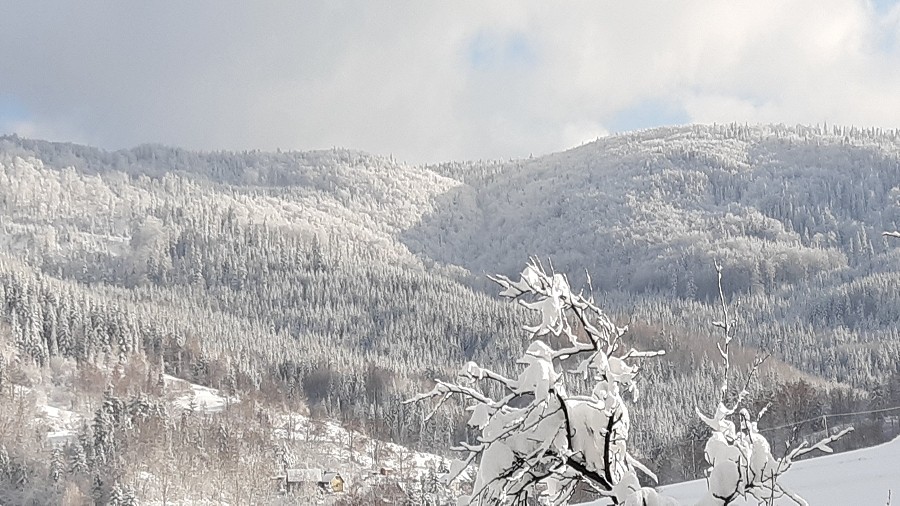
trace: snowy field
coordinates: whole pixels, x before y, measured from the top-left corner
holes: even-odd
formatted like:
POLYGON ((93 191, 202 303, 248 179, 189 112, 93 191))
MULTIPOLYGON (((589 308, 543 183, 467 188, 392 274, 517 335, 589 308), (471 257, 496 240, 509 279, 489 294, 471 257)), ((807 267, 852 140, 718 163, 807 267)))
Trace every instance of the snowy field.
MULTIPOLYGON (((784 486, 799 494, 811 505, 847 506, 887 505, 889 490, 895 496, 900 493, 900 437, 890 442, 873 447, 809 459, 797 462, 783 478, 784 486)), ((675 498, 685 505, 694 504, 706 489, 705 479, 662 487, 662 493, 675 498)), ((796 504, 789 499, 785 498, 775 503, 781 505, 796 504)), ((756 504, 756 501, 735 501, 734 505, 756 504)), ((900 498, 895 498, 893 503, 900 502, 900 498)))
POLYGON ((39 406, 39 412, 47 426, 48 431, 47 436, 48 440, 55 445, 58 444, 62 445, 76 436, 78 428, 82 422, 82 417, 75 412, 49 404, 39 406))
POLYGON ((164 377, 165 386, 170 395, 176 395, 172 405, 180 409, 187 410, 191 409, 204 413, 216 413, 224 410, 227 405, 239 402, 239 398, 229 398, 225 396, 219 391, 215 389, 191 383, 179 378, 174 377, 166 374, 164 377))
MULTIPOLYGON (((888 494, 900 495, 900 437, 890 442, 869 448, 809 459, 796 463, 783 479, 783 483, 791 490, 801 495, 811 505, 843 506, 848 505, 888 505, 888 494)), ((335 464, 346 471, 372 468, 375 464, 371 458, 374 441, 357 435, 354 439, 360 439, 361 444, 352 455, 347 454, 348 431, 332 421, 322 421, 316 431, 314 438, 319 449, 328 449, 335 464)), ((228 399, 215 389, 193 384, 167 375, 164 380, 176 407, 187 409, 192 403, 197 410, 211 414, 220 411, 229 403, 239 402, 238 399, 228 399)), ((443 459, 437 456, 408 450, 390 443, 382 442, 384 454, 390 455, 383 464, 394 469, 410 466, 413 476, 421 475, 429 469, 435 469, 443 459)), ((72 437, 82 418, 73 412, 48 404, 40 408, 49 430, 48 438, 54 442, 62 442, 72 437)), ((697 480, 661 487, 661 493, 674 498, 686 506, 695 504, 706 490, 706 480, 697 480)), ((308 434, 310 421, 305 417, 294 415, 283 419, 280 425, 285 428, 276 429, 276 437, 287 439, 302 438, 308 434), (291 435, 286 427, 293 427, 291 435)), ((779 505, 794 504, 790 499, 783 499, 775 503, 779 505)), ((757 502, 738 500, 734 505, 749 505, 757 502)), ((584 505, 600 506, 607 503, 602 500, 584 505)))
MULTIPOLYGON (((873 447, 809 459, 797 462, 783 478, 783 482, 786 487, 802 496, 812 506, 870 506, 887 505, 889 493, 893 496, 891 503, 896 505, 900 499, 900 437, 890 442, 873 447)), ((660 493, 676 499, 684 506, 693 505, 701 498, 706 489, 706 480, 697 480, 661 487, 660 493)), ((746 501, 738 500, 733 505, 756 505, 756 500, 746 501)), ((787 498, 775 502, 778 506, 796 504, 787 498)), ((583 506, 606 504, 600 500, 583 506)))

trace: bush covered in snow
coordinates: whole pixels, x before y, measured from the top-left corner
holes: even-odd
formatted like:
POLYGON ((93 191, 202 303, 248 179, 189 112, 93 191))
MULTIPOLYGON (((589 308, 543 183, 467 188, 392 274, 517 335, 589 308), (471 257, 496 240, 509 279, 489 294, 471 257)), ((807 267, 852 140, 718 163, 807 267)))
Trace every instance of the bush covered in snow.
MULTIPOLYGON (((475 442, 464 442, 456 449, 466 453, 443 478, 447 481, 457 479, 469 466, 478 465, 471 495, 460 497, 460 504, 522 504, 532 497, 552 505, 568 503, 579 486, 586 486, 619 505, 674 505, 678 503, 640 484, 637 470, 655 481, 655 474, 631 455, 627 449, 630 421, 625 394, 637 401, 639 360, 663 355, 665 351, 639 351, 624 344, 627 327, 619 327, 594 303, 593 295, 573 292, 565 275, 546 270, 539 262, 532 259, 516 282, 504 276, 491 278, 503 288, 500 294, 540 314, 540 322, 523 327, 533 339, 518 363, 525 367, 512 379, 472 362, 464 364, 457 383, 437 380, 433 389, 407 402, 435 399, 435 411, 453 395, 463 396, 471 413, 468 424, 480 432, 475 442), (580 393, 567 378, 577 375, 590 380, 591 389, 580 393)), ((704 506, 727 505, 739 498, 752 497, 765 504, 785 496, 802 505, 805 501, 778 482, 797 457, 814 450, 831 451, 827 444, 853 429, 847 429, 810 446, 805 443, 777 459, 756 426, 765 409, 754 418, 740 405, 747 393, 745 386, 728 403, 729 347, 733 334, 721 285, 721 267, 717 266, 723 319, 712 323, 723 331, 723 340, 717 347, 725 365, 718 404, 712 417, 696 412, 712 432, 705 449, 708 466, 708 492, 697 504, 704 506)), ((757 359, 751 374, 763 362, 757 359)))

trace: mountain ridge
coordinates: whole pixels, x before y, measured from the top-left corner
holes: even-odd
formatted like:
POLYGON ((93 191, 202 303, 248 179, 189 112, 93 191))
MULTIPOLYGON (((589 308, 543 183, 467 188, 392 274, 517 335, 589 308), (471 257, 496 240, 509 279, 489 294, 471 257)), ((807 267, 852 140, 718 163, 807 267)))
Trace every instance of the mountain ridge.
MULTIPOLYGON (((809 380, 826 410, 882 401, 868 393, 900 377, 895 358, 900 352, 900 297, 893 288, 900 268, 900 249, 880 236, 900 222, 899 135, 859 129, 725 125, 666 128, 612 136, 562 153, 509 162, 450 162, 436 166, 414 166, 344 149, 305 153, 205 153, 150 146, 118 152, 5 137, 0 141, 0 313, 19 354, 43 364, 58 358, 82 364, 126 360, 160 364, 165 373, 208 387, 256 393, 270 402, 308 405, 311 411, 361 425, 371 435, 441 452, 465 436, 461 407, 453 404, 427 425, 418 423, 424 408, 401 403, 439 378, 449 378, 469 359, 511 375, 526 343, 524 309, 499 302, 483 273, 515 274, 530 255, 547 259, 575 285, 594 290, 599 303, 622 324, 630 322, 636 344, 668 349, 670 358, 646 363, 644 396, 634 407, 633 447, 662 463, 686 458, 677 445, 691 431, 695 405, 707 405, 719 383, 707 357, 712 351, 716 260, 724 265, 725 290, 736 319, 737 369, 745 368, 757 351, 774 353, 755 386, 757 402, 788 394, 793 381, 809 380)), ((790 412, 774 412, 774 423, 790 423, 790 412)))

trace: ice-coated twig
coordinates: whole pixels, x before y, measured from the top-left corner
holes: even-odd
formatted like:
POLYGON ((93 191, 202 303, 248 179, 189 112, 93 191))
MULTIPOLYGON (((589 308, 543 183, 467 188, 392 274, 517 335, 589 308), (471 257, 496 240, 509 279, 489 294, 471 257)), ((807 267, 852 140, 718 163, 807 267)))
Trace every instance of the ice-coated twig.
POLYGON ((768 409, 768 404, 754 418, 741 405, 748 393, 751 381, 769 355, 756 356, 742 388, 731 406, 726 405, 730 367, 729 345, 733 336, 722 284, 722 267, 716 263, 719 296, 723 320, 712 322, 712 326, 723 330, 722 342, 716 344, 723 362, 723 376, 719 392, 717 409, 712 416, 706 416, 697 408, 698 417, 713 430, 704 452, 710 467, 708 471, 708 492, 699 504, 703 506, 714 505, 726 506, 738 498, 750 496, 762 503, 771 504, 775 499, 786 497, 803 506, 808 505, 803 498, 783 486, 778 479, 791 467, 794 460, 812 451, 831 452, 830 443, 842 437, 853 429, 849 428, 811 445, 804 443, 787 453, 782 459, 776 460, 772 454, 769 443, 757 428, 757 423, 768 409), (736 413, 740 416, 738 425, 728 419, 736 413))

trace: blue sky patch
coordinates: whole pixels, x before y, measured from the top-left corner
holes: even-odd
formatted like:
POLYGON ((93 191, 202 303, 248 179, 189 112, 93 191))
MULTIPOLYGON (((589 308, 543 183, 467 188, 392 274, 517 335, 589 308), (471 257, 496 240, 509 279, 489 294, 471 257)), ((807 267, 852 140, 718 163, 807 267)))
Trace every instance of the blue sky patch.
POLYGON ((622 110, 617 111, 607 125, 611 132, 624 132, 660 126, 685 124, 690 122, 690 118, 687 112, 680 105, 658 98, 651 98, 639 102, 622 110))
POLYGON ((24 104, 14 96, 6 94, 0 94, 0 124, 7 124, 24 120, 28 118, 28 111, 24 104))
POLYGON ((898 4, 898 0, 871 0, 872 4, 877 12, 882 15, 886 14, 894 7, 898 4))
MULTIPOLYGON (((888 54, 892 53, 898 49, 898 43, 900 38, 894 29, 880 29, 876 35, 876 39, 877 49, 882 52, 888 54)), ((881 17, 887 16, 890 11, 900 3, 900 0, 871 0, 877 15, 881 17)))

